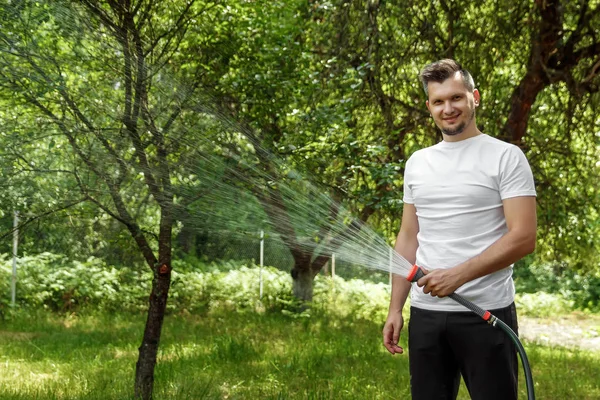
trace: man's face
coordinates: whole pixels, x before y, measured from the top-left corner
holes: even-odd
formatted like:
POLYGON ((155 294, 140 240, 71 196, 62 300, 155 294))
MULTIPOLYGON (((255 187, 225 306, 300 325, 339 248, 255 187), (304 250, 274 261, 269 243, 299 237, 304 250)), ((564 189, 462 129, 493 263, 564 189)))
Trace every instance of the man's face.
POLYGON ((471 92, 466 88, 461 73, 457 71, 454 76, 440 83, 431 81, 428 85, 428 97, 427 106, 436 124, 444 134, 451 136, 457 135, 463 132, 473 122, 475 115, 475 109, 479 104, 480 95, 476 89, 471 92))

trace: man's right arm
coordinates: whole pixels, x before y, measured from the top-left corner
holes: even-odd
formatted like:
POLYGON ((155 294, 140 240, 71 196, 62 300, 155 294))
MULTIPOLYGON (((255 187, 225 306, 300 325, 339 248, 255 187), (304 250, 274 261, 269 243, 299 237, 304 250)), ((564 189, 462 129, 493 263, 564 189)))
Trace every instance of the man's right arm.
MULTIPOLYGON (((385 346, 391 354, 402 353, 403 349, 398 345, 400 333, 403 327, 402 311, 412 284, 407 281, 405 277, 398 275, 393 275, 392 282, 392 291, 388 315, 383 331, 383 342, 385 346)), ((417 236, 419 228, 415 205, 404 203, 401 227, 396 240, 395 251, 407 260, 414 264, 416 260, 416 253, 418 245, 417 236)))

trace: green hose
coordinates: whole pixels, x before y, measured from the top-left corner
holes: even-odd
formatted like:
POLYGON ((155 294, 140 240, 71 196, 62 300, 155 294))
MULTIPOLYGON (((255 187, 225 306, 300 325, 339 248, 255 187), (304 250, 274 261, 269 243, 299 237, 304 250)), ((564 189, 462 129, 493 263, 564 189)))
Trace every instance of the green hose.
MULTIPOLYGON (((488 311, 484 310, 470 301, 455 293, 453 293, 448 296, 455 301, 464 306, 479 316, 494 327, 502 330, 508 335, 515 345, 520 356, 524 372, 529 400, 535 400, 534 385, 530 365, 524 348, 517 335, 508 325, 488 311)), ((425 275, 421 268, 415 265, 408 275, 407 280, 411 282, 415 282, 425 275)))
POLYGON ((531 370, 527 356, 525 350, 516 333, 505 323, 503 321, 492 315, 493 318, 490 318, 490 322, 492 326, 496 327, 504 331, 511 339, 517 348, 519 354, 521 359, 525 376, 527 391, 529 400, 535 400, 534 385, 531 370))

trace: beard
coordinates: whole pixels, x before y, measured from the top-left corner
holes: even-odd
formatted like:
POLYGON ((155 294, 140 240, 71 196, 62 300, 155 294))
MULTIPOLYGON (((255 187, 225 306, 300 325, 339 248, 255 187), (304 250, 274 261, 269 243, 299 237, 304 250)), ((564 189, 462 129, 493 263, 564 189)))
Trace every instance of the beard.
POLYGON ((462 133, 466 127, 470 124, 473 119, 475 115, 475 110, 473 107, 470 111, 470 113, 469 117, 467 121, 460 124, 457 127, 453 128, 449 128, 447 129, 441 128, 442 133, 449 136, 454 136, 462 133))

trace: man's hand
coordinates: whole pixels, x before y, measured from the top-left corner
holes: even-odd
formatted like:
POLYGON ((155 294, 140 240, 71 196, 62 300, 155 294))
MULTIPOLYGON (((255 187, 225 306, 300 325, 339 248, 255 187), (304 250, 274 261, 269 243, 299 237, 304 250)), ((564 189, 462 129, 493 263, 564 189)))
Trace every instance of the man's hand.
POLYGON ((403 348, 398 345, 399 341, 400 333, 403 327, 403 318, 401 312, 389 312, 386 322, 383 329, 383 343, 387 350, 392 354, 403 354, 403 348))
POLYGON ((417 285, 423 288, 423 293, 436 297, 444 297, 453 293, 464 283, 459 276, 457 268, 445 269, 437 269, 429 272, 422 268, 426 275, 417 281, 417 285))

